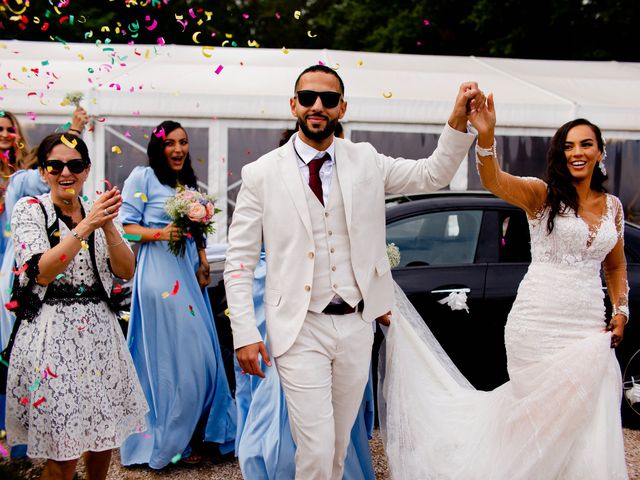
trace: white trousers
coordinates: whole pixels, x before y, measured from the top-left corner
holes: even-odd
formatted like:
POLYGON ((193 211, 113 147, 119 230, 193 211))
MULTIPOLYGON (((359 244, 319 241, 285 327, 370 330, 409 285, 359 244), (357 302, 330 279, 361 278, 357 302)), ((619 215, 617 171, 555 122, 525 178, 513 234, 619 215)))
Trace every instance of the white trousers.
POLYGON ((361 313, 342 315, 330 315, 308 312, 299 335, 290 349, 276 359, 276 364, 286 398, 292 435, 296 445, 296 480, 342 480, 344 462, 352 428, 363 396, 364 388, 368 379, 373 336, 372 324, 363 320, 361 313))

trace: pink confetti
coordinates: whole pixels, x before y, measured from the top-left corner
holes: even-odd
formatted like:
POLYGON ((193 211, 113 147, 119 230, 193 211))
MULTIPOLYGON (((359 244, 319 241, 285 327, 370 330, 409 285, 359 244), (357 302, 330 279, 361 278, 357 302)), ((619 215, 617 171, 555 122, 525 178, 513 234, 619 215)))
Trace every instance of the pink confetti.
POLYGON ((29 404, 29 401, 28 397, 24 396, 20 398, 19 403, 23 405, 25 405, 29 404))
POLYGON ((13 273, 16 275, 20 275, 26 271, 28 267, 28 264, 26 263, 19 269, 12 268, 13 273))
POLYGON ((430 25, 430 21, 426 19, 424 19, 423 22, 425 26, 429 26, 430 25))
POLYGON ((27 117, 31 120, 34 121, 36 120, 37 116, 38 115, 34 112, 26 112, 27 117))
POLYGON ((19 304, 17 300, 14 300, 7 303, 5 303, 5 308, 10 311, 14 310, 18 308, 19 304))
MULTIPOLYGON (((157 20, 154 19, 151 24, 151 25, 145 27, 149 30, 150 31, 154 30, 157 26, 158 25, 157 20)), ((146 21, 150 21, 151 20, 149 15, 148 14, 145 18, 146 21)))
POLYGON ((7 457, 9 456, 9 452, 4 448, 2 444, 0 444, 0 455, 4 456, 2 457, 7 457))
POLYGON ((243 12, 242 17, 246 20, 250 18, 250 15, 246 13, 244 13, 243 12))
POLYGON ((121 88, 120 84, 116 83, 112 83, 108 86, 111 88, 114 88, 118 90, 119 92, 121 89, 121 88))
POLYGON ((165 45, 165 41, 163 37, 158 37, 157 41, 158 45, 163 46, 165 45))
POLYGON ((219 75, 222 71, 224 67, 222 66, 224 65, 220 65, 216 68, 215 73, 215 74, 219 75))

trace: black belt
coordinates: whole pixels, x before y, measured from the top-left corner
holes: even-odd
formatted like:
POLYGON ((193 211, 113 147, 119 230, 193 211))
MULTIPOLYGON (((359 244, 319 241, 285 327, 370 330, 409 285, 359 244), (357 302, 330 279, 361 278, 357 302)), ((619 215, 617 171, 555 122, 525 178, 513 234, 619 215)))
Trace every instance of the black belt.
POLYGON ((326 306, 322 313, 330 315, 342 315, 349 314, 357 312, 362 312, 364 308, 364 302, 362 299, 355 307, 351 307, 348 303, 344 302, 340 303, 331 303, 326 306))

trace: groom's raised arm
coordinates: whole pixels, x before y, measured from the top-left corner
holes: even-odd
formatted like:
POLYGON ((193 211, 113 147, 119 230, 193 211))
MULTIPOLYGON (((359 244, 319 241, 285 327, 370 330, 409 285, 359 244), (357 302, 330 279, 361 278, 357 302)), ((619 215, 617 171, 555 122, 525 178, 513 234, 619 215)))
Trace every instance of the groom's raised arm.
POLYGON ((438 141, 437 147, 430 157, 417 160, 409 160, 401 158, 393 158, 381 154, 377 154, 377 163, 382 172, 385 183, 385 192, 390 193, 414 193, 431 192, 441 189, 449 184, 472 145, 475 135, 467 132, 468 111, 475 108, 475 105, 484 105, 484 96, 475 82, 467 82, 460 86, 451 115, 438 141))

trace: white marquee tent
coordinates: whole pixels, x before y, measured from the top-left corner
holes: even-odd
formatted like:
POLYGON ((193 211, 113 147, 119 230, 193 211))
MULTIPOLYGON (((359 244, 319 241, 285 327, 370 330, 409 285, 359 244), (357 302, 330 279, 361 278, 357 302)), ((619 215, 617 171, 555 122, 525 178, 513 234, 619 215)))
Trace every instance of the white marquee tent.
MULTIPOLYGON (((164 119, 176 119, 189 129, 202 129, 207 187, 224 199, 230 187, 237 187, 228 163, 217 159, 233 161, 232 134, 237 129, 265 129, 278 132, 294 123, 288 106, 295 78, 304 67, 321 62, 337 70, 345 82, 348 111, 343 123, 348 137, 357 131, 437 134, 448 117, 459 83, 475 79, 483 90, 495 93, 500 136, 550 136, 559 125, 575 117, 586 117, 601 127, 607 137, 637 144, 640 139, 640 63, 557 61, 387 54, 326 50, 291 50, 163 45, 68 44, 0 40, 0 109, 17 113, 23 125, 37 124, 60 125, 67 122, 73 107, 59 105, 66 94, 74 90, 85 93, 83 104, 96 120, 93 132, 86 135, 94 161, 90 189, 109 173, 109 163, 115 154, 111 150, 116 142, 123 151, 126 145, 142 156, 147 143, 133 139, 125 129, 131 126, 152 127, 164 119)), ((273 144, 256 147, 238 162, 245 163, 273 144)), ((457 183, 461 189, 467 188, 465 170, 457 183)))

